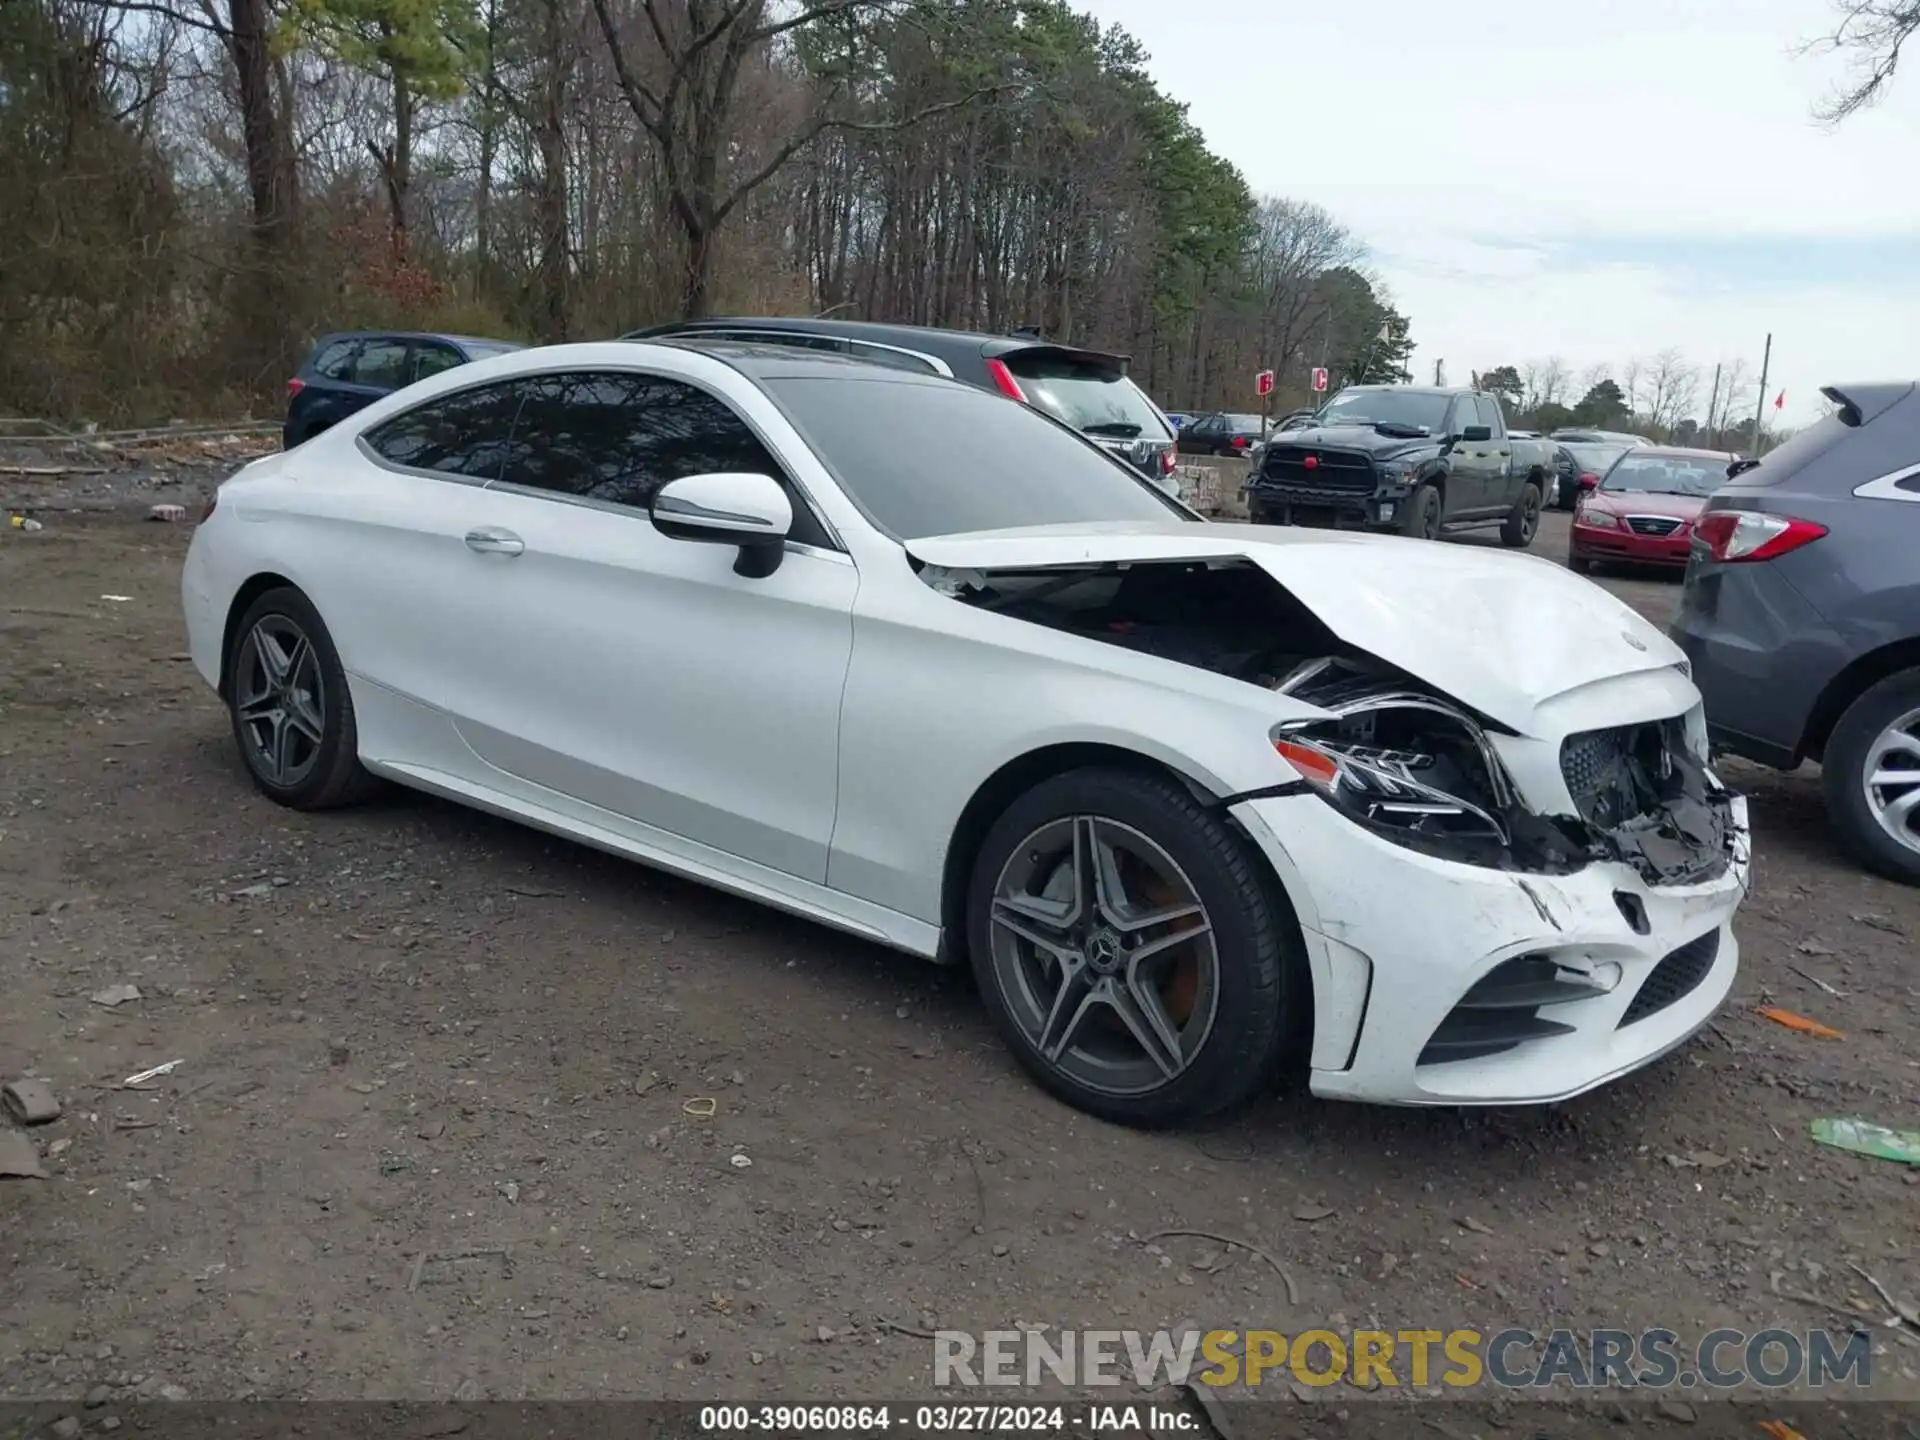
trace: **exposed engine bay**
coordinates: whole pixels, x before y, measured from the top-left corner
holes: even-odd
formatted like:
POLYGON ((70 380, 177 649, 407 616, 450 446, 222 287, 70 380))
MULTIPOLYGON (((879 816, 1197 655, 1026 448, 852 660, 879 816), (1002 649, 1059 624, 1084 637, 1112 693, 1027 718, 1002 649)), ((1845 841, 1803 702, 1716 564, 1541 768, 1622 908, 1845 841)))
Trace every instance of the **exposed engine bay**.
POLYGON ((1502 733, 1498 724, 1398 669, 1342 643, 1323 622, 1255 564, 1229 560, 1093 564, 1019 572, 922 569, 923 581, 962 603, 1241 680, 1321 709, 1332 717, 1285 724, 1274 729, 1273 745, 1311 788, 1353 820, 1406 847, 1469 864, 1533 874, 1565 874, 1604 859, 1631 865, 1649 885, 1691 884, 1718 876, 1733 858, 1732 796, 1695 753, 1682 718, 1574 734, 1563 741, 1559 761, 1576 813, 1541 815, 1523 803, 1490 735, 1502 733))

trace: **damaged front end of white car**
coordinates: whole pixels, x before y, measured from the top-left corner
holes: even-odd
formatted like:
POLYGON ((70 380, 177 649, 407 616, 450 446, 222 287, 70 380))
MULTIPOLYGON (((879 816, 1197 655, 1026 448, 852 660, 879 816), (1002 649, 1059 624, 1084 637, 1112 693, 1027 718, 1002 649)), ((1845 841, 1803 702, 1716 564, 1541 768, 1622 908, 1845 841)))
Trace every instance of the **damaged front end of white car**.
POLYGON ((1737 954, 1729 923, 1747 885, 1746 805, 1710 771, 1697 693, 1663 635, 1596 587, 1544 563, 1414 544, 1365 549, 1332 539, 1212 525, 1167 554, 1167 536, 1081 535, 1060 546, 1034 532, 916 544, 923 580, 962 603, 1233 678, 1272 693, 1278 715, 1268 737, 1294 778, 1225 801, 1286 882, 1312 962, 1315 1000, 1312 1082, 1319 1093, 1402 1103, 1506 1103, 1564 1098, 1634 1069, 1681 1043, 1708 1019, 1730 987, 1737 954), (1541 632, 1570 638, 1542 654, 1541 632))

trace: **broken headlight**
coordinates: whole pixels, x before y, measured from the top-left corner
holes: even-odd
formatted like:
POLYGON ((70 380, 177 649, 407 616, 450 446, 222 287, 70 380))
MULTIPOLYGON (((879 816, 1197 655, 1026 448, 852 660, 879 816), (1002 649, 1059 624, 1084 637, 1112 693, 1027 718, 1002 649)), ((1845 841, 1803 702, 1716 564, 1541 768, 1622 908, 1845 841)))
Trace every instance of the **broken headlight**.
POLYGON ((1424 842, 1481 842, 1504 849, 1511 839, 1504 818, 1515 804, 1511 782, 1480 726, 1465 713, 1433 697, 1409 691, 1378 689, 1329 704, 1334 719, 1291 723, 1276 728, 1271 736, 1276 749, 1314 790, 1353 819, 1386 837, 1424 849, 1424 842))

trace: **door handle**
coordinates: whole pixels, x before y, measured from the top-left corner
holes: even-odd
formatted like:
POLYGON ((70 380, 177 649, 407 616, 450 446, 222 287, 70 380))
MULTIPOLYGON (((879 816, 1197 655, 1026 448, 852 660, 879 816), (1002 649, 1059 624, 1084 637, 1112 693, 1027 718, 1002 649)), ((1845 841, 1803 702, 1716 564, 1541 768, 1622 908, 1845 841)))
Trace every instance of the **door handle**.
POLYGON ((525 549, 524 541, 518 536, 507 530, 494 527, 483 527, 468 532, 465 537, 465 545, 475 553, 515 556, 522 554, 525 549))

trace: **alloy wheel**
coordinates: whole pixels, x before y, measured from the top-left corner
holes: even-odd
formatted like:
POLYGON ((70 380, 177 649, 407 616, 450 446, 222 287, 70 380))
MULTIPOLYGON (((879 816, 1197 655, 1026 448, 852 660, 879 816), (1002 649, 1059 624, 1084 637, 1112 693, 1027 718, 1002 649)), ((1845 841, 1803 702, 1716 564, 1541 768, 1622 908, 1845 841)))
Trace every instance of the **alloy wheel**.
POLYGON ((1077 815, 1049 821, 1016 846, 995 883, 989 918, 993 974, 1016 1025, 1047 1064, 1082 1085, 1109 1096, 1133 1096, 1159 1089, 1177 1079, 1200 1054, 1214 1023, 1220 992, 1219 959, 1212 922, 1192 882, 1164 848, 1139 831, 1103 816, 1077 815))
POLYGON ((1920 851, 1920 709, 1906 713, 1884 728, 1869 747, 1861 777, 1869 807, 1881 826, 1895 842, 1910 850, 1920 851))
POLYGON ((1528 488, 1522 498, 1522 543, 1530 543, 1537 533, 1541 508, 1538 492, 1528 488))
POLYGON ((238 651, 234 687, 235 713, 258 770, 273 786, 290 787, 304 779, 318 762, 325 733, 325 684, 314 645, 298 623, 285 615, 264 615, 249 632, 238 651))

